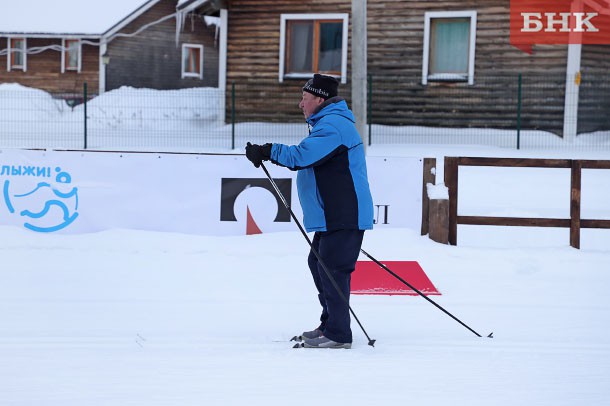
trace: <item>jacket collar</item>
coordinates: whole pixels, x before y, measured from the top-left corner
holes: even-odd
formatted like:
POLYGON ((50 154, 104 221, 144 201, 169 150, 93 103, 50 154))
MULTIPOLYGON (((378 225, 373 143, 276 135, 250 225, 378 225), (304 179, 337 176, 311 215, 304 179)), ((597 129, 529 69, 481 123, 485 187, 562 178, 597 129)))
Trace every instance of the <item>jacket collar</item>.
POLYGON ((314 110, 313 114, 309 117, 306 120, 308 124, 313 125, 324 115, 319 115, 320 112, 325 108, 333 104, 338 103, 345 100, 343 98, 339 96, 335 96, 326 100, 314 110))

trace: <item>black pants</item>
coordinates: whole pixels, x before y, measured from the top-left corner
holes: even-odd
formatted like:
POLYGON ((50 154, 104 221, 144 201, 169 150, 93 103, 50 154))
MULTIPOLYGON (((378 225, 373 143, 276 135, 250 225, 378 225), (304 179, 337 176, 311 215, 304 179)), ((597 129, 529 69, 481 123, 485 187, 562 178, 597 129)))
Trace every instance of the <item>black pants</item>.
MULTIPOLYGON (((312 243, 313 247, 318 253, 345 298, 349 301, 351 274, 355 268, 356 263, 361 248, 364 232, 363 230, 335 230, 337 231, 315 232, 312 243)), ((350 317, 349 306, 341 296, 314 254, 311 250, 307 261, 317 289, 320 303, 322 307, 321 323, 320 328, 325 336, 334 341, 342 343, 352 343, 352 336, 350 325, 350 317)))

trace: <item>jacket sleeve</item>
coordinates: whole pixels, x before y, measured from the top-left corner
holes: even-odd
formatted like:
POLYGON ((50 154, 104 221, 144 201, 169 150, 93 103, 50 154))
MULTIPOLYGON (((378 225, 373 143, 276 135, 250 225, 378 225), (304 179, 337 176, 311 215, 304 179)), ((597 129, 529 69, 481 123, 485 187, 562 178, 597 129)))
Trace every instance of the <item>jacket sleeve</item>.
POLYGON ((335 127, 326 123, 320 122, 308 137, 304 139, 297 145, 287 145, 274 143, 271 152, 271 161, 276 164, 295 170, 303 169, 321 164, 333 156, 339 151, 346 148, 341 141, 341 136, 335 127))

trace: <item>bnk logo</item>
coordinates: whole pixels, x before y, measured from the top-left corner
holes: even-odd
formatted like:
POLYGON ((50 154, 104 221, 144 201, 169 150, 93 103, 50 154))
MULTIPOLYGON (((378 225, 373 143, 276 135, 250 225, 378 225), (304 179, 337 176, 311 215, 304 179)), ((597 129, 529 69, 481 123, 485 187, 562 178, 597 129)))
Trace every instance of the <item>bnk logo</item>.
POLYGON ((523 25, 521 32, 583 32, 599 32, 599 30, 592 22, 592 18, 599 16, 599 13, 544 13, 544 19, 542 13, 521 13, 523 20, 523 25), (570 23, 571 18, 575 21, 572 27, 570 23))
POLYGON ((65 228, 72 224, 78 216, 78 189, 72 185, 72 179, 70 174, 57 166, 53 171, 50 167, 14 166, 3 165, 0 175, 11 178, 3 181, 3 199, 10 215, 17 216, 24 219, 24 227, 35 232, 48 233, 57 231, 65 228), (38 179, 32 182, 32 177, 38 179))
POLYGON ((532 46, 538 44, 610 44, 610 0, 510 0, 510 44, 531 54, 532 46))

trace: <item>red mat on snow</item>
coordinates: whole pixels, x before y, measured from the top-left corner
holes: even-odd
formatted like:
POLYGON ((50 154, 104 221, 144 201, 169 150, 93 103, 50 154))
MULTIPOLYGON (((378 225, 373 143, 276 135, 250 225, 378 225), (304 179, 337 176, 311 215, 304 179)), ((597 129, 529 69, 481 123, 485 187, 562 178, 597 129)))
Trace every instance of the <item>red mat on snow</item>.
MULTIPOLYGON (((388 272, 372 261, 358 261, 355 270, 352 274, 351 283, 351 294, 382 295, 418 295, 417 293, 388 272)), ((441 295, 420 266, 417 261, 380 261, 389 269, 411 285, 426 295, 441 295)))

